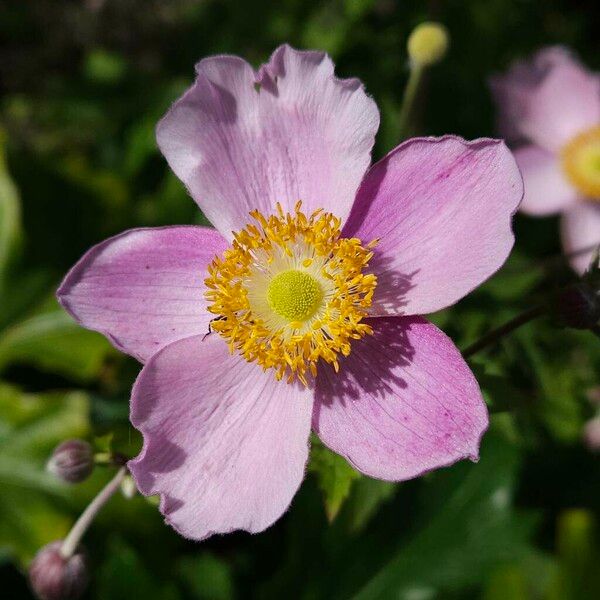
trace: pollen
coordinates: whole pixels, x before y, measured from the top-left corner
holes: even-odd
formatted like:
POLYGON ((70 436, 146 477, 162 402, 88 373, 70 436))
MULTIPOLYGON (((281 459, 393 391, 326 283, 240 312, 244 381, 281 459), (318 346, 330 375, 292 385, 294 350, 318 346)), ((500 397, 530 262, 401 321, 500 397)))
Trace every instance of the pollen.
POLYGON ((564 146, 561 153, 563 168, 570 182, 583 196, 589 199, 600 201, 600 125, 587 130, 576 136, 564 146))
POLYGON ((363 321, 371 304, 377 281, 374 274, 364 272, 373 254, 374 242, 364 245, 358 238, 341 238, 341 220, 320 209, 308 216, 301 212, 301 203, 297 202, 294 214, 285 213, 278 203, 276 214, 265 216, 258 211, 250 213, 253 222, 234 234, 234 241, 224 254, 215 258, 208 268, 209 277, 205 280, 210 312, 216 316, 212 326, 227 342, 232 353, 237 352, 250 362, 255 362, 265 370, 272 369, 276 378, 290 383, 297 379, 308 386, 309 377, 316 377, 318 364, 323 361, 339 371, 339 357, 349 355, 354 341, 372 333, 371 327, 363 321))
POLYGON ((279 315, 291 322, 304 321, 313 316, 322 300, 323 293, 320 285, 316 278, 304 271, 296 270, 282 271, 272 279, 268 286, 267 297, 270 307, 279 315))

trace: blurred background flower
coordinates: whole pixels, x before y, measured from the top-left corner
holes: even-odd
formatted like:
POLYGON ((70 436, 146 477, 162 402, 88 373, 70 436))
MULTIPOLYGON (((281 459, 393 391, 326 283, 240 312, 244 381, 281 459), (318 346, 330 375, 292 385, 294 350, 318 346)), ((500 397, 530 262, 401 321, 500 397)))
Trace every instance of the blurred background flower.
MULTIPOLYGON (((69 438, 87 439, 96 454, 138 452, 140 439, 128 422, 128 395, 139 366, 112 350, 102 337, 77 326, 56 304, 53 294, 62 275, 88 247, 126 228, 205 221, 157 151, 154 124, 191 81, 193 64, 203 56, 223 52, 239 54, 259 65, 280 42, 330 51, 341 77, 359 76, 382 109, 382 126, 373 158, 378 159, 404 135, 456 133, 468 138, 495 135, 494 110, 487 88, 488 77, 542 47, 559 44, 570 47, 591 71, 600 70, 597 36, 600 18, 594 2, 506 0, 408 3, 391 0, 295 0, 236 2, 229 0, 7 0, 0 5, 0 125, 1 129, 0 196, 0 578, 6 598, 32 598, 24 571, 39 548, 65 536, 78 515, 115 471, 100 465, 82 484, 65 484, 44 469, 55 446, 69 438), (401 102, 410 71, 406 45, 411 30, 426 19, 443 23, 452 39, 445 59, 424 72, 408 130, 401 131, 401 102)), ((600 353, 597 337, 587 331, 557 329, 548 318, 530 323, 470 361, 493 413, 479 464, 462 464, 401 486, 367 480, 321 446, 314 443, 307 482, 280 523, 259 536, 238 533, 194 545, 165 527, 154 503, 116 493, 86 535, 91 581, 88 598, 206 599, 247 598, 530 598, 573 599, 598 597, 599 462, 584 442, 584 425, 597 411, 588 398, 597 393, 600 353)), ((461 348, 533 305, 546 302, 550 292, 572 282, 574 275, 561 256, 558 218, 534 219, 521 214, 516 222, 517 245, 507 265, 483 287, 451 309, 436 314, 435 320, 461 348)))
POLYGON ((574 269, 581 273, 587 269, 595 250, 600 244, 600 73, 590 71, 564 46, 553 46, 539 50, 531 58, 516 61, 505 74, 492 76, 490 84, 496 100, 500 133, 516 146, 515 156, 524 177, 525 194, 520 210, 531 215, 542 216, 560 213, 563 245, 574 269))

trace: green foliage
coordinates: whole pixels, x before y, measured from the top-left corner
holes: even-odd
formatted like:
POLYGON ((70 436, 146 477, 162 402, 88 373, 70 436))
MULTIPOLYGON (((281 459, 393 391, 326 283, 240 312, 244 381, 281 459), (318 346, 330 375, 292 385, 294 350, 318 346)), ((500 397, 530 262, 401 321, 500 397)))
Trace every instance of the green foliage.
POLYGON ((6 287, 9 267, 14 258, 22 237, 22 231, 20 209, 20 203, 18 191, 8 171, 5 153, 5 133, 0 128, 0 306, 7 293, 6 287))
POLYGON ((3 331, 0 340, 0 372, 12 363, 27 363, 48 371, 61 374, 80 382, 88 381, 97 376, 107 355, 112 352, 109 343, 99 334, 83 329, 62 309, 56 304, 15 324, 3 331))
POLYGON ((353 482, 360 477, 359 473, 352 468, 344 458, 334 453, 321 443, 314 435, 311 450, 311 458, 308 469, 315 474, 323 494, 326 514, 329 521, 333 521, 337 515, 344 501, 348 497, 353 482))
POLYGON ((529 600, 530 596, 525 574, 520 566, 510 566, 503 566, 496 570, 486 587, 484 594, 484 600, 529 600))
POLYGON ((39 394, 27 394, 15 387, 0 383, 0 516, 0 552, 9 554, 22 561, 28 560, 42 545, 64 536, 70 527, 71 519, 65 507, 65 500, 70 496, 67 486, 45 471, 45 463, 54 447, 67 438, 86 436, 88 432, 88 398, 81 392, 39 394))
POLYGON ((590 511, 574 509, 562 514, 559 519, 557 531, 557 549, 558 567, 548 595, 550 600, 591 600, 600 597, 600 574, 597 567, 600 559, 600 549, 596 543, 595 520, 593 515, 590 511))
POLYGON ((385 503, 391 499, 397 487, 394 483, 372 479, 367 477, 362 477, 353 484, 351 493, 345 506, 345 512, 349 530, 353 532, 359 532, 365 528, 371 519, 381 507, 385 503))
POLYGON ((116 84, 123 78, 126 72, 126 65, 122 56, 116 53, 108 52, 101 49, 95 49, 90 52, 86 58, 83 66, 85 75, 88 78, 93 82, 104 84, 116 84))
POLYGON ((100 568, 97 575, 97 599, 102 600, 129 600, 133 597, 139 597, 149 600, 177 600, 181 597, 173 584, 160 585, 151 571, 146 568, 135 551, 120 540, 115 538, 110 541, 107 554, 108 558, 100 568))
POLYGON ((530 517, 518 514, 514 509, 514 493, 519 463, 518 453, 513 447, 489 434, 484 445, 481 460, 476 466, 463 465, 435 478, 425 486, 423 493, 433 500, 434 506, 423 527, 408 543, 404 544, 355 597, 369 600, 404 597, 420 592, 425 597, 433 597, 442 590, 449 591, 476 585, 497 563, 510 559, 520 560, 530 552, 528 542, 534 522, 530 517))
POLYGON ((179 564, 179 572, 183 581, 194 597, 200 600, 229 600, 234 598, 234 588, 231 569, 227 562, 210 553, 204 552, 192 557, 184 557, 179 564))
MULTIPOLYGON (((43 470, 54 445, 73 435, 95 439, 97 451, 135 455, 141 447, 141 437, 128 422, 128 397, 140 365, 114 351, 100 335, 78 327, 54 301, 55 291, 65 273, 90 245, 130 227, 207 222, 158 152, 154 130, 160 117, 193 80, 193 63, 202 56, 223 52, 241 55, 257 66, 280 43, 325 49, 333 55, 340 77, 358 76, 379 105, 382 119, 373 158, 378 159, 397 144, 401 101, 408 74, 405 40, 413 26, 428 18, 446 24, 452 38, 449 56, 427 73, 411 130, 426 135, 457 133, 469 138, 494 135, 494 117, 486 85, 489 75, 542 45, 560 43, 572 46, 592 69, 600 69, 592 2, 500 0, 405 4, 391 0, 260 0, 253 2, 174 0, 110 0, 74 3, 8 1, 0 9, 2 99, 0 111, 0 577, 8 576, 10 598, 30 598, 25 583, 13 593, 9 583, 23 581, 13 565, 22 568, 39 546, 64 534, 81 510, 112 474, 110 467, 98 467, 89 481, 77 486, 62 485, 43 470)), ((297 598, 309 600, 358 598, 528 600, 575 600, 599 597, 597 572, 600 493, 598 460, 580 444, 582 425, 598 410, 600 346, 593 334, 558 329, 543 317, 470 360, 492 415, 492 432, 485 437, 481 462, 456 465, 400 486, 363 477, 315 439, 304 485, 283 519, 263 534, 218 537, 196 544, 182 539, 162 522, 155 499, 113 497, 85 538, 93 561, 94 582, 88 597, 109 600, 135 596, 166 599, 297 598)), ((545 302, 548 294, 574 277, 560 256, 559 219, 515 218, 516 247, 504 268, 466 299, 431 318, 462 347, 533 305, 545 302)))

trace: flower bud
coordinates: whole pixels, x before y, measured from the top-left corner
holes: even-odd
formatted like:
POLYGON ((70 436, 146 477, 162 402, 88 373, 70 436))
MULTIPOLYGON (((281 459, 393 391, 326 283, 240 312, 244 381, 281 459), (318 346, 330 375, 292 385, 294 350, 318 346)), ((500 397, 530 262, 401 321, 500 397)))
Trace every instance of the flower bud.
POLYGON ((589 267, 578 282, 558 292, 551 301, 551 306, 554 318, 561 325, 578 329, 585 329, 596 330, 600 322, 600 255, 597 253, 590 263, 589 267))
POLYGON ((590 451, 595 452, 600 452, 600 416, 597 416, 586 423, 583 430, 583 438, 584 442, 590 451))
POLYGON ((556 319, 561 325, 577 329, 590 329, 596 326, 600 320, 600 297, 597 290, 595 290, 584 280, 579 283, 572 285, 558 293, 554 302, 554 315, 556 319))
POLYGON ((62 556, 60 551, 63 541, 57 540, 41 548, 30 565, 29 572, 30 585, 36 597, 40 600, 75 600, 82 595, 87 585, 88 577, 87 560, 83 552, 79 551, 66 558, 62 556))
POLYGON ((131 476, 127 475, 122 481, 120 486, 121 492, 126 499, 132 499, 137 492, 137 488, 135 482, 131 476))
POLYGON ((94 457, 91 445, 86 441, 77 439, 73 439, 61 443, 54 451, 47 465, 47 470, 59 478, 70 483, 78 483, 87 479, 93 470, 94 466, 94 457))
POLYGON ((426 67, 437 63, 442 60, 446 53, 449 45, 449 35, 447 30, 442 24, 434 22, 424 22, 417 26, 411 33, 408 39, 407 46, 408 53, 411 60, 415 65, 426 67))

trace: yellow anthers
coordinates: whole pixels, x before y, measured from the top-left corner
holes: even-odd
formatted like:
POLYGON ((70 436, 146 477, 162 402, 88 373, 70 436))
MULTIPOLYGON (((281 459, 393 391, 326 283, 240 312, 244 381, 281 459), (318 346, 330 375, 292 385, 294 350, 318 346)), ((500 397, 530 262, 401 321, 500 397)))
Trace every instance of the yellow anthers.
POLYGON ((294 214, 285 213, 278 203, 276 215, 264 216, 257 210, 249 214, 256 222, 235 233, 232 245, 222 256, 214 259, 208 270, 206 297, 210 303, 209 311, 219 317, 211 325, 228 343, 232 352, 237 351, 248 361, 255 362, 264 369, 274 369, 276 378, 291 382, 296 378, 308 385, 307 377, 317 375, 317 363, 322 360, 332 365, 336 373, 339 368, 338 355, 347 356, 351 350, 351 342, 373 333, 371 327, 361 322, 367 316, 377 282, 375 275, 362 273, 372 256, 375 241, 363 246, 357 238, 340 238, 341 220, 321 209, 306 217, 298 201, 294 214))
POLYGON ((412 62, 419 66, 427 67, 437 63, 442 60, 446 53, 449 45, 449 35, 447 30, 442 24, 434 22, 424 22, 417 26, 411 33, 407 42, 407 51, 412 62))
POLYGON ((561 152, 563 168, 569 180, 580 193, 587 198, 600 201, 600 125, 587 130, 576 136, 565 145, 561 152))

